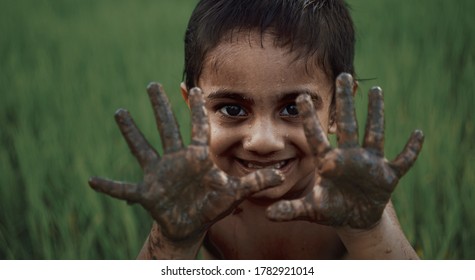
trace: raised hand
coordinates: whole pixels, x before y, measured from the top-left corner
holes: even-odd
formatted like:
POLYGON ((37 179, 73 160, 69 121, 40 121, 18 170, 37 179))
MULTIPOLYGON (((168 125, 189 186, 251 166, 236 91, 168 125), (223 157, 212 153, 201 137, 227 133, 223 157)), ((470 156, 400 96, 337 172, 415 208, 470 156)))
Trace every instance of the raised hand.
POLYGON ((304 95, 298 97, 297 102, 298 109, 303 120, 306 137, 315 159, 318 176, 313 190, 301 199, 277 202, 268 208, 267 214, 270 219, 278 221, 284 221, 297 219, 314 221, 321 224, 335 226, 349 226, 355 228, 369 228, 379 221, 386 205, 400 178, 408 171, 415 161, 422 147, 424 137, 421 131, 417 130, 413 132, 403 151, 392 161, 388 161, 384 156, 384 107, 382 91, 379 87, 372 88, 369 93, 369 107, 364 139, 362 147, 358 143, 358 130, 352 94, 353 80, 350 74, 341 74, 336 81, 337 136, 338 148, 331 148, 326 135, 321 126, 310 98, 304 95))
POLYGON ((170 107, 169 102, 161 86, 156 83, 151 83, 147 89, 153 108, 159 132, 162 140, 164 155, 160 156, 154 148, 150 145, 136 126, 132 118, 126 110, 120 109, 116 112, 115 117, 119 127, 131 151, 138 161, 144 173, 143 181, 138 183, 130 183, 113 181, 97 177, 90 178, 89 185, 96 190, 131 203, 138 203, 148 210, 156 222, 162 234, 171 241, 184 241, 197 240, 213 223, 231 212, 238 203, 248 196, 265 188, 278 185, 283 181, 282 175, 277 171, 269 169, 260 170, 241 178, 230 177, 215 166, 208 156, 209 126, 201 90, 195 88, 191 90, 189 98, 192 114, 192 142, 188 147, 184 147, 177 123, 170 107))

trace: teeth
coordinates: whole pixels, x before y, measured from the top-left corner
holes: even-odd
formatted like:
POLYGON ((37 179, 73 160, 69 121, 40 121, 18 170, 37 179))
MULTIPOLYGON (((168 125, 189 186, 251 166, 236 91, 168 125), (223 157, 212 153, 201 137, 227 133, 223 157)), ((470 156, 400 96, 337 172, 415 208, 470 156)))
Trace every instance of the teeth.
POLYGON ((265 167, 263 166, 256 165, 252 163, 248 163, 247 166, 248 168, 253 169, 261 169, 265 167))
MULTIPOLYGON (((247 165, 248 168, 251 169, 260 169, 265 168, 268 166, 264 166, 255 164, 248 162, 247 165)), ((284 160, 272 166, 276 169, 279 169, 283 167, 286 163, 286 161, 284 160)))

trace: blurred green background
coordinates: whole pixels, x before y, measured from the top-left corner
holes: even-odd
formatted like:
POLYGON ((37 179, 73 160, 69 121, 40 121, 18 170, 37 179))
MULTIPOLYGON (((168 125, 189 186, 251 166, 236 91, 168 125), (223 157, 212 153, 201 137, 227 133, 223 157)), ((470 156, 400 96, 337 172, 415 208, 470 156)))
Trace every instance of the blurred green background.
MULTIPOLYGON (((130 181, 141 180, 141 170, 129 151, 113 119, 113 113, 120 107, 128 108, 144 133, 158 148, 159 140, 145 88, 150 81, 160 81, 168 91, 185 139, 189 139, 188 109, 183 104, 179 90, 183 67, 183 33, 196 0, 160 1, 91 0, 33 1, 18 0, 14 1, 0 0, 0 259, 130 259, 136 257, 151 227, 151 219, 141 208, 98 194, 89 188, 87 180, 92 174, 130 181)), ((393 197, 403 229, 420 256, 427 259, 475 259, 475 120, 474 116, 475 34, 475 0, 443 1, 350 0, 358 37, 356 62, 358 78, 372 80, 361 81, 357 107, 361 128, 365 118, 367 102, 366 93, 372 85, 380 85, 385 91, 386 117, 386 154, 390 160, 401 150, 413 129, 421 128, 427 137, 422 153, 413 169, 401 181, 393 197)))

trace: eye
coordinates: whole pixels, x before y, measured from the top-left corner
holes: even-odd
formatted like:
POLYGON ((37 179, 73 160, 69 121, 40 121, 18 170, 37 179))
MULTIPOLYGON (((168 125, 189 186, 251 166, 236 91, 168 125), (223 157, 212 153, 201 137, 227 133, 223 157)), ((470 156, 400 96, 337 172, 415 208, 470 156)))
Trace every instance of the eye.
POLYGON ((293 103, 284 107, 281 112, 280 115, 284 116, 288 116, 295 117, 299 115, 297 107, 295 103, 293 103))
POLYGON ((224 105, 226 106, 222 106, 219 110, 219 112, 227 116, 236 117, 247 116, 247 113, 243 110, 241 106, 235 105, 224 105))

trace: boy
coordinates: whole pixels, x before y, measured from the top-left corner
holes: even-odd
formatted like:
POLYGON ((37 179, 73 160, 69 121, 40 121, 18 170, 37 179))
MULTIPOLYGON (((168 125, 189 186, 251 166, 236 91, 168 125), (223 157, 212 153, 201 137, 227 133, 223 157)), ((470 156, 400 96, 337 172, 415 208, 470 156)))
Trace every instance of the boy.
POLYGON ((161 157, 147 142, 125 109, 117 111, 116 120, 131 150, 144 171, 144 181, 137 184, 115 182, 95 177, 89 180, 94 189, 145 207, 156 221, 139 257, 149 259, 194 259, 201 248, 204 258, 249 259, 335 259, 339 258, 372 259, 414 259, 418 257, 401 231, 389 198, 398 181, 413 164, 422 146, 423 137, 420 131, 414 132, 403 152, 393 161, 386 160, 383 153, 384 135, 383 103, 381 90, 375 87, 370 91, 368 119, 362 148, 358 143, 357 127, 352 98, 358 86, 349 74, 353 74, 354 33, 351 18, 343 1, 307 0, 201 0, 191 16, 185 39, 185 82, 182 86, 182 94, 192 113, 192 144, 185 148, 165 94, 158 84, 151 84, 148 88, 162 140, 164 153, 161 157), (331 148, 326 133, 337 133, 338 148, 331 148))

